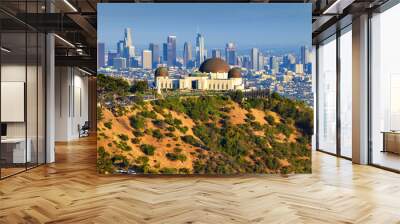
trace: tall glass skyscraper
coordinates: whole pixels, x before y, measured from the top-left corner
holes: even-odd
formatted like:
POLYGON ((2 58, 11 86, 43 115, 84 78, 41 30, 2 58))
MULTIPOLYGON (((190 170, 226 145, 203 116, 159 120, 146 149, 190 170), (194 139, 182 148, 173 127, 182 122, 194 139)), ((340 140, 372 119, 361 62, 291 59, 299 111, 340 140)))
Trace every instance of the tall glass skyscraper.
POLYGON ((167 65, 170 66, 175 66, 176 64, 176 36, 168 36, 167 41, 167 65))
POLYGON ((152 67, 154 68, 158 67, 157 66, 160 62, 160 51, 159 46, 158 44, 150 43, 149 48, 152 53, 152 67))
POLYGON ((277 57, 275 56, 271 56, 270 59, 269 64, 270 68, 274 74, 278 72, 279 72, 279 62, 277 57))
POLYGON ((260 51, 258 55, 258 70, 260 70, 264 69, 265 61, 264 55, 263 55, 261 51, 260 51))
POLYGON ((309 48, 308 50, 307 46, 301 46, 300 55, 300 62, 301 64, 305 64, 309 63, 308 56, 309 58, 309 48))
POLYGON ((132 41, 132 37, 131 30, 130 28, 125 28, 124 33, 124 43, 125 47, 129 47, 133 45, 132 41))
POLYGON ((205 41, 204 36, 199 33, 198 32, 196 39, 196 62, 197 66, 199 66, 204 62, 205 58, 205 41))
POLYGON ((124 41, 120 40, 117 44, 117 52, 120 58, 121 56, 122 58, 124 51, 124 41))
POLYGON ((162 58, 162 62, 166 63, 168 59, 168 45, 167 43, 163 43, 163 51, 162 58))
POLYGON ((252 69, 257 70, 258 70, 259 66, 259 52, 258 48, 253 48, 251 49, 252 65, 252 69))
POLYGON ((184 62, 184 66, 187 67, 188 67, 189 64, 192 60, 192 46, 190 42, 185 42, 184 45, 183 58, 184 62))
POLYGON ((213 49, 212 52, 212 58, 222 58, 221 49, 213 49))
POLYGON ((98 43, 97 52, 97 67, 100 68, 105 66, 105 44, 103 43, 98 43))
POLYGON ((225 53, 226 57, 226 61, 227 61, 229 65, 235 65, 236 63, 236 47, 234 43, 232 42, 230 42, 226 44, 225 53))
POLYGON ((129 60, 130 58, 135 56, 135 48, 133 44, 132 37, 132 33, 130 28, 125 28, 124 32, 123 49, 123 57, 129 60))

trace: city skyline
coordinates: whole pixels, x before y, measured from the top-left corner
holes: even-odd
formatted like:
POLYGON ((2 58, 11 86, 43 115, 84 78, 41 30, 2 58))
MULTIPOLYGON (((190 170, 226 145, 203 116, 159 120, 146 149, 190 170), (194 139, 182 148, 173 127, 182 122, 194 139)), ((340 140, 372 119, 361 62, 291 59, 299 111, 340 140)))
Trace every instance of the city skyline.
MULTIPOLYGON (((224 48, 218 48, 206 49, 205 44, 206 40, 200 32, 196 34, 194 46, 188 41, 184 42, 183 49, 180 53, 177 46, 177 36, 169 35, 164 43, 160 44, 151 42, 145 47, 141 49, 136 47, 132 40, 132 29, 126 26, 123 33, 123 39, 114 44, 117 48, 116 52, 108 51, 108 60, 112 60, 117 59, 118 63, 126 64, 120 67, 137 67, 144 64, 143 53, 150 53, 150 57, 146 57, 150 62, 150 67, 146 66, 149 69, 154 69, 163 64, 169 67, 184 67, 188 68, 199 67, 207 58, 220 58, 224 60, 231 66, 239 66, 256 70, 263 70, 267 59, 269 60, 270 69, 275 66, 275 72, 279 71, 279 67, 280 62, 276 61, 276 56, 284 60, 286 56, 286 62, 281 61, 286 66, 297 63, 303 64, 305 66, 310 63, 309 58, 310 50, 309 46, 305 45, 298 46, 296 50, 291 50, 282 55, 265 51, 261 48, 254 47, 250 49, 246 49, 246 52, 239 50, 235 42, 227 42, 224 48), (142 57, 137 58, 142 54, 142 57), (159 48, 161 44, 162 49, 159 48)), ((98 42, 99 49, 98 54, 100 58, 98 61, 102 61, 106 54, 104 43, 98 42)), ((99 63, 101 68, 106 63, 99 63)), ((108 65, 114 65, 111 61, 108 65)))
POLYGON ((105 43, 107 50, 116 50, 117 46, 113 44, 121 40, 120 34, 127 27, 132 28, 132 41, 136 47, 145 49, 149 43, 163 44, 166 36, 176 36, 177 50, 182 51, 185 42, 190 42, 195 45, 197 32, 201 34, 208 41, 204 44, 206 49, 223 48, 229 42, 233 42, 237 45, 238 49, 265 48, 294 47, 302 45, 311 46, 309 35, 311 16, 305 16, 309 13, 300 13, 311 9, 309 5, 305 4, 288 7, 284 4, 275 5, 265 4, 168 4, 114 4, 107 7, 103 4, 99 4, 99 26, 98 41, 105 43), (192 10, 207 11, 207 16, 195 16, 192 10), (285 7, 286 16, 282 17, 278 12, 285 7), (252 26, 247 25, 250 21, 252 26))
MULTIPOLYGON (((116 17, 112 26, 100 21, 99 30, 104 31, 108 30, 108 36, 98 36, 98 50, 99 72, 105 74, 113 76, 121 76, 130 81, 145 80, 149 86, 160 92, 167 89, 172 90, 211 90, 215 91, 267 89, 284 95, 288 97, 306 101, 308 105, 313 105, 313 95, 311 90, 313 50, 311 46, 311 37, 302 34, 304 30, 311 29, 311 22, 304 20, 307 13, 294 12, 300 19, 295 16, 288 18, 275 17, 271 11, 279 10, 279 8, 270 4, 260 4, 264 7, 252 9, 252 4, 195 4, 197 10, 211 8, 208 13, 213 14, 212 8, 218 8, 222 10, 232 9, 229 17, 223 17, 226 12, 210 18, 219 18, 215 22, 205 17, 199 16, 195 23, 192 19, 176 24, 170 22, 176 18, 173 10, 180 9, 183 17, 188 9, 186 4, 167 4, 172 10, 168 10, 162 5, 164 11, 163 18, 158 20, 163 27, 153 26, 149 23, 160 15, 160 6, 153 4, 144 8, 151 8, 151 13, 143 14, 149 11, 143 10, 134 24, 126 17, 126 11, 133 7, 129 3, 123 9, 116 7, 112 4, 107 7, 116 17), (192 30, 193 26, 183 25, 188 21, 193 24, 206 21, 211 26, 221 27, 220 33, 212 32, 203 29, 192 30), (146 40, 139 40, 148 34, 141 35, 145 23, 147 29, 154 32, 146 40), (279 38, 282 43, 265 47, 270 43, 267 37, 279 38), (245 46, 247 42, 258 38, 262 42, 254 42, 249 46, 245 46), (186 32, 182 33, 172 32, 177 28, 186 32), (239 32, 242 36, 223 32, 227 30, 231 33, 239 32), (122 26, 118 22, 118 18, 125 20, 122 26), (274 26, 267 26, 267 17, 274 26), (248 25, 243 28, 238 26, 244 22, 248 25), (114 39, 103 39, 113 34, 114 39), (303 23, 294 28, 293 25, 299 22, 303 23), (243 5, 239 11, 238 5, 243 5), (164 33, 165 28, 170 31, 164 33), (295 29, 303 31, 297 33, 295 29), (218 45, 209 44, 219 42, 218 45)), ((144 6, 140 4, 135 10, 144 6)))

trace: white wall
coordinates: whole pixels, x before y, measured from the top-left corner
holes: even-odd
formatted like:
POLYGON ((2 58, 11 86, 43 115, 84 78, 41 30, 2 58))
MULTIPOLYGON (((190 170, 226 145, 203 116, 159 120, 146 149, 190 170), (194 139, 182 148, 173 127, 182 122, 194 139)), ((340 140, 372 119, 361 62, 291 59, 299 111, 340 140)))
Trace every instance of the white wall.
POLYGON ((69 141, 79 138, 78 125, 83 125, 85 121, 88 121, 88 78, 81 72, 77 69, 72 67, 56 67, 55 98, 55 141, 69 141))

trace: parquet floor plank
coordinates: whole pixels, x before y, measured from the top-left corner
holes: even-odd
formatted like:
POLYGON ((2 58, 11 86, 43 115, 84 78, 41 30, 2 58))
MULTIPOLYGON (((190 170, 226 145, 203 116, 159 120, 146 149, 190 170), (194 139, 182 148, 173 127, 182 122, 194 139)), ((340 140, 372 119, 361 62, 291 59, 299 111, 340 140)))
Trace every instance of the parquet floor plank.
POLYGON ((57 144, 56 153, 57 163, 42 166, 0 181, 0 223, 144 223, 296 223, 393 223, 400 224, 400 175, 372 167, 355 165, 348 161, 318 152, 313 152, 313 174, 284 177, 275 175, 269 176, 207 177, 178 177, 108 176, 98 175, 95 168, 96 152, 96 140, 92 137, 65 144, 57 144))

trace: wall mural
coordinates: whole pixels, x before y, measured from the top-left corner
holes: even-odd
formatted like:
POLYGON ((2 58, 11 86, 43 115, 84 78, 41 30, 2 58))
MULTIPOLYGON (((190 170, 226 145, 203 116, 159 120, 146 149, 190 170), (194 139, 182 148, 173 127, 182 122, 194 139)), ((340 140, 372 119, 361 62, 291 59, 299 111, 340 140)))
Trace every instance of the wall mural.
POLYGON ((104 3, 98 5, 98 100, 97 117, 98 149, 97 166, 98 172, 104 174, 216 174, 220 175, 239 174, 276 174, 311 173, 311 138, 313 131, 312 56, 311 45, 311 4, 118 4, 104 3))

